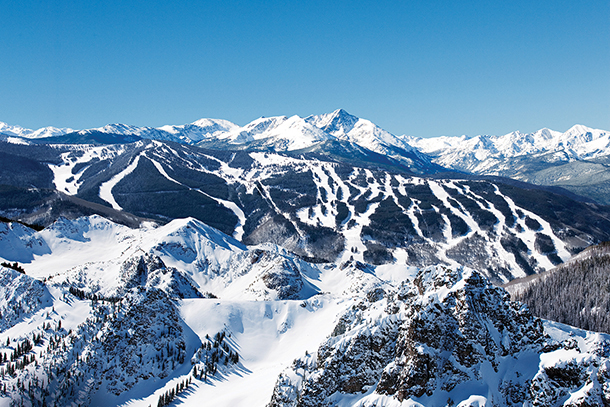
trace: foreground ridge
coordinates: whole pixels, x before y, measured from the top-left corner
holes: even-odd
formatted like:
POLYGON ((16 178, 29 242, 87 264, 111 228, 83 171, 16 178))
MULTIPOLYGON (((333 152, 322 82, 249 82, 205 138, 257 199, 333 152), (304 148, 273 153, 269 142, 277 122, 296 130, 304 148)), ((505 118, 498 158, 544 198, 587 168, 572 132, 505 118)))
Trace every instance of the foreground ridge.
POLYGON ((134 230, 96 215, 70 220, 63 218, 39 232, 17 223, 3 224, 0 247, 12 268, 0 267, 0 312, 3 316, 0 337, 0 401, 33 406, 95 405, 147 405, 175 402, 196 406, 204 400, 215 406, 412 405, 434 406, 492 404, 501 406, 602 405, 610 400, 610 337, 535 318, 523 305, 510 301, 507 292, 493 285, 480 273, 464 267, 440 265, 418 268, 397 263, 374 266, 352 259, 338 262, 310 263, 280 247, 267 243, 250 247, 193 218, 175 220, 163 226, 147 223, 134 230))
POLYGON ((341 317, 332 334, 315 352, 295 360, 278 378, 269 407, 289 406, 380 405, 438 406, 455 405, 482 405, 511 406, 516 405, 549 406, 569 405, 574 406, 606 405, 610 400, 610 339, 605 335, 582 333, 558 336, 561 327, 556 324, 543 322, 518 303, 510 302, 506 291, 492 285, 476 271, 435 266, 421 270, 412 282, 403 282, 396 290, 375 290, 341 317))

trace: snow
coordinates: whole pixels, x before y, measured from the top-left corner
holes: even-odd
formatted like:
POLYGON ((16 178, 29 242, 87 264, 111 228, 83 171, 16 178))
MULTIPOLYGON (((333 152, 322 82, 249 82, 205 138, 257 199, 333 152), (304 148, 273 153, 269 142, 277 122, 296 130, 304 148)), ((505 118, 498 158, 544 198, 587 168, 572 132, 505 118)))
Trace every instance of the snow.
POLYGON ((80 186, 80 179, 83 174, 89 167, 88 165, 80 169, 78 172, 74 173, 74 167, 79 164, 88 163, 97 159, 107 159, 118 155, 123 152, 123 148, 109 148, 105 146, 99 147, 84 145, 80 145, 70 148, 72 150, 61 154, 62 164, 48 164, 54 175, 53 183, 56 189, 69 195, 76 195, 80 186))
MULTIPOLYGON (((201 338, 224 329, 231 333, 231 338, 239 345, 240 361, 240 371, 233 373, 224 381, 215 382, 211 385, 199 384, 192 395, 183 401, 185 406, 198 406, 204 398, 209 405, 224 406, 264 406, 269 400, 278 374, 296 358, 303 355, 304 350, 314 351, 334 325, 337 315, 350 305, 350 301, 338 302, 327 296, 318 299, 313 310, 301 306, 301 301, 244 302, 236 301, 226 302, 214 300, 184 300, 181 309, 184 320, 201 338), (207 315, 204 320, 200 315, 207 315)), ((146 406, 157 399, 142 400, 141 406, 146 406)))
POLYGON ((360 146, 379 153, 385 154, 387 150, 383 147, 391 146, 398 147, 410 151, 412 148, 401 139, 375 125, 371 121, 353 116, 342 109, 338 109, 331 113, 311 116, 304 119, 306 121, 319 128, 324 130, 336 139, 352 142, 360 146))
MULTIPOLYGON (((96 216, 69 221, 63 218, 39 233, 18 224, 0 224, 0 256, 6 261, 20 261, 27 271, 27 276, 46 281, 49 290, 41 307, 0 334, 0 339, 28 337, 45 322, 61 322, 65 330, 75 330, 91 316, 92 303, 66 294, 66 286, 85 287, 98 294, 113 295, 124 285, 124 264, 145 255, 157 255, 167 268, 174 268, 200 291, 216 294, 218 299, 175 299, 184 322, 188 352, 192 352, 207 335, 226 330, 240 355, 240 364, 224 368, 207 383, 196 380, 190 390, 179 396, 177 404, 201 405, 201 399, 212 405, 265 405, 269 400, 278 375, 300 357, 314 364, 316 350, 336 325, 338 318, 373 288, 394 288, 415 278, 422 271, 409 265, 406 249, 393 249, 394 263, 375 267, 363 264, 365 247, 361 233, 380 203, 370 204, 363 213, 357 213, 352 201, 363 194, 393 200, 411 220, 421 240, 440 248, 440 260, 456 265, 445 253, 475 233, 485 234, 461 204, 456 207, 446 188, 453 188, 472 199, 499 219, 486 241, 486 251, 496 253, 513 270, 518 270, 514 257, 499 244, 502 232, 508 229, 532 248, 538 232, 550 236, 562 261, 569 259, 569 251, 545 220, 517 206, 495 186, 495 194, 505 199, 514 217, 519 210, 541 224, 539 231, 529 230, 520 218, 513 227, 492 203, 488 208, 476 200, 484 198, 458 182, 373 174, 370 170, 356 168, 347 181, 338 177, 333 164, 266 153, 250 153, 256 164, 249 172, 213 158, 221 168, 210 172, 252 188, 254 181, 286 171, 312 171, 319 204, 296 213, 301 222, 335 228, 336 208, 329 204, 322 206, 321 201, 345 203, 349 216, 337 228, 345 235, 345 249, 336 264, 308 264, 271 243, 248 248, 241 243, 246 215, 236 203, 210 196, 206 192, 188 187, 168 174, 169 162, 143 151, 133 158, 130 164, 99 187, 99 197, 121 211, 111 190, 137 167, 140 157, 145 156, 165 179, 210 197, 233 212, 240 219, 232 238, 194 219, 177 219, 163 226, 148 224, 133 230, 96 216), (449 218, 443 213, 445 242, 435 242, 424 236, 416 214, 421 211, 415 198, 407 209, 400 204, 398 194, 407 195, 406 184, 428 185, 435 196, 470 228, 465 236, 453 237, 449 218), (278 300, 278 291, 266 285, 263 276, 291 269, 304 285, 293 300, 278 300), (367 179, 366 186, 359 186, 355 180, 359 175, 367 179)), ((389 146, 408 148, 407 140, 424 145, 422 141, 392 135, 339 109, 331 114, 307 118, 293 117, 261 118, 241 128, 229 122, 205 119, 183 126, 167 126, 157 129, 111 124, 99 130, 151 137, 156 130, 184 140, 221 139, 234 143, 255 141, 287 151, 304 148, 334 137, 381 151, 389 146)), ((593 154, 607 146, 606 133, 579 125, 562 134, 545 129, 530 135, 517 132, 498 138, 486 137, 430 140, 429 148, 455 148, 450 159, 459 159, 463 145, 471 147, 474 159, 483 160, 501 155, 533 154, 551 145, 574 154, 593 154)), ((595 347, 609 338, 545 320, 545 330, 555 341, 576 341, 578 348, 557 350, 540 355, 523 351, 515 360, 503 360, 498 369, 505 378, 516 378, 515 371, 537 370, 569 363, 587 364, 594 360, 595 347)), ((478 388, 458 386, 455 390, 400 403, 393 397, 376 394, 374 385, 358 395, 334 395, 337 405, 417 406, 444 403, 449 395, 459 402, 458 406, 483 406, 493 399, 490 389, 499 386, 490 363, 481 365, 481 374, 486 378, 478 388)), ((74 173, 75 166, 121 152, 104 147, 85 146, 63 153, 61 165, 50 164, 57 190, 73 195, 77 194, 85 167, 74 173)), ((190 375, 188 362, 167 379, 142 382, 119 397, 97 398, 98 405, 121 404, 131 406, 155 405, 159 395, 190 375)), ((424 301, 440 302, 463 287, 470 270, 459 269, 461 280, 451 288, 443 287, 423 295, 424 301)), ((163 274, 155 287, 170 292, 171 274, 163 274)), ((531 254, 542 268, 553 267, 547 257, 533 250, 531 254)), ((570 394, 570 402, 584 399, 589 389, 586 385, 570 394)), ((382 315, 379 310, 362 323, 380 323, 382 315)), ((6 285, 1 292, 16 299, 19 292, 6 285)), ((268 186, 262 189, 267 200, 281 213, 270 197, 268 186)), ((347 338, 338 338, 338 346, 348 346, 347 338)), ((507 339, 495 334, 492 339, 497 343, 507 339)), ((167 148, 176 157, 183 159, 174 148, 167 148)), ((428 275, 420 279, 426 284, 432 284, 428 275)), ((166 148, 161 142, 151 144, 166 148)), ((443 265, 429 270, 442 270, 443 265)))
POLYGON ((42 138, 47 137, 58 136, 73 132, 74 130, 67 128, 58 128, 50 126, 41 128, 37 130, 33 130, 24 128, 19 126, 12 126, 7 124, 3 122, 0 122, 0 134, 5 134, 5 135, 35 139, 36 138, 42 138))
POLYGON ((140 156, 139 154, 124 170, 114 176, 108 181, 100 185, 99 190, 99 197, 103 200, 111 204, 112 207, 117 210, 122 210, 122 208, 116 201, 112 192, 112 188, 120 182, 124 178, 131 173, 137 168, 139 162, 140 156))
MULTIPOLYGON (((156 128, 135 126, 123 124, 110 124, 96 129, 80 130, 83 135, 93 131, 136 136, 149 139, 166 140, 191 144, 203 141, 218 141, 236 145, 240 145, 256 141, 277 151, 291 151, 307 148, 326 140, 341 140, 351 142, 381 154, 389 153, 388 147, 396 147, 409 151, 414 149, 402 138, 394 135, 380 128, 370 121, 353 116, 341 109, 331 113, 303 118, 296 116, 261 117, 241 127, 225 120, 215 119, 201 119, 189 124, 179 125, 166 125, 156 128)), ((39 137, 46 135, 56 135, 68 133, 72 129, 41 129, 36 132, 0 123, 0 133, 16 136, 39 137)))
MULTIPOLYGON (((124 262, 146 253, 158 254, 168 267, 175 267, 194 281, 201 291, 211 291, 218 295, 217 299, 190 298, 177 301, 185 329, 186 349, 192 353, 205 338, 223 330, 228 334, 231 345, 239 352, 240 361, 237 365, 224 367, 206 383, 195 378, 192 386, 177 398, 178 403, 188 406, 201 405, 201 401, 218 406, 262 406, 269 402, 278 376, 298 358, 307 358, 305 350, 312 356, 333 330, 340 316, 360 301, 364 294, 377 287, 388 289, 413 280, 422 271, 401 262, 374 267, 349 263, 340 266, 333 264, 308 264, 292 257, 282 248, 268 244, 250 247, 194 219, 177 219, 164 226, 146 225, 139 229, 130 229, 94 215, 71 221, 62 219, 39 233, 17 224, 5 225, 0 242, 0 253, 9 253, 8 244, 17 249, 14 253, 27 271, 28 278, 46 278, 50 302, 0 334, 0 344, 8 338, 28 337, 45 323, 51 322, 55 326, 60 320, 64 329, 76 331, 92 314, 92 302, 74 299, 61 284, 75 284, 85 276, 91 287, 99 286, 99 294, 111 293, 122 283, 121 267, 124 262), (277 300, 260 293, 264 288, 260 276, 287 261, 298 269, 305 282, 297 300, 277 300), (26 249, 32 247, 39 251, 28 255, 26 249), (259 253, 256 261, 252 262, 252 253, 259 253)), ((512 372, 518 371, 530 378, 540 369, 572 361, 582 364, 590 362, 599 343, 610 337, 580 330, 545 320, 545 330, 555 341, 576 340, 579 349, 560 349, 540 355, 524 350, 517 358, 507 357, 497 368, 504 379, 519 379, 512 372)), ((361 394, 335 395, 338 406, 400 406, 442 405, 449 396, 461 405, 485 405, 490 389, 498 387, 492 366, 483 364, 481 370, 484 380, 479 388, 459 386, 449 393, 441 392, 432 396, 398 402, 394 397, 376 394, 374 385, 361 394)), ((94 398, 94 405, 146 406, 155 404, 162 393, 189 377, 192 368, 187 362, 166 379, 144 380, 118 397, 104 396, 101 390, 94 398)), ((451 286, 439 285, 433 280, 445 270, 444 266, 429 267, 418 277, 423 285, 437 288, 422 294, 422 304, 442 303, 449 295, 463 289, 472 271, 465 268, 457 269, 458 281, 451 286)), ((381 300, 362 323, 383 325, 385 304, 381 300)), ((389 181, 371 188, 385 195, 389 181)), ((575 399, 584 395, 587 389, 583 388, 571 395, 575 399)), ((337 346, 349 345, 347 340, 337 337, 337 346)), ((362 222, 368 217, 362 213, 357 221, 362 222)), ((402 318, 400 313, 387 318, 402 318)), ((35 348, 40 356, 43 348, 35 348)), ((493 337, 497 344, 503 339, 493 337)))
POLYGON ((7 137, 6 140, 8 143, 24 145, 29 145, 30 143, 22 138, 16 137, 7 137))
POLYGON ((513 158, 527 156, 534 157, 553 154, 556 161, 573 160, 584 160, 606 155, 610 146, 610 132, 603 130, 589 128, 581 125, 576 125, 565 132, 559 132, 544 128, 532 133, 525 134, 517 131, 501 136, 482 135, 470 138, 465 136, 453 137, 439 137, 427 138, 403 137, 404 141, 424 153, 432 155, 436 163, 447 168, 463 170, 480 174, 500 175, 501 171, 498 165, 506 166, 505 161, 513 158))

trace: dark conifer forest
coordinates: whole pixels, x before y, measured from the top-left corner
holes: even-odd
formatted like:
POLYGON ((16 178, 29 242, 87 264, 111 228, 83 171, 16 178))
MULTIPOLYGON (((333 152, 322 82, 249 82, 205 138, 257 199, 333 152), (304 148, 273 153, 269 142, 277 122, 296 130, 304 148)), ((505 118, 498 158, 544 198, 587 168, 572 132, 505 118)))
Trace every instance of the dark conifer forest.
POLYGON ((513 295, 513 299, 526 303, 534 315, 589 330, 610 333, 610 242, 604 242, 587 250, 573 260, 561 265, 520 292, 513 295))

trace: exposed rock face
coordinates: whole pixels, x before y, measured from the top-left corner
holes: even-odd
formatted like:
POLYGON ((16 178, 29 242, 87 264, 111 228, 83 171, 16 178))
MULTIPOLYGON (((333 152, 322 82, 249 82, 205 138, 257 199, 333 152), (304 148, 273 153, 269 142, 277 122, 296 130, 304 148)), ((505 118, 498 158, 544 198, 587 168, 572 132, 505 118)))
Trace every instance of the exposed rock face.
POLYGON ((145 290, 141 288, 130 291, 122 302, 123 307, 105 331, 102 338, 103 354, 112 355, 112 363, 104 366, 102 377, 108 381, 108 390, 118 394, 132 386, 139 380, 155 376, 164 377, 172 372, 176 365, 184 363, 185 359, 185 341, 183 335, 183 329, 177 308, 164 291, 152 288, 145 290), (160 361, 154 356, 165 352, 167 356, 160 361))
POLYGON ((94 301, 91 305, 91 315, 74 331, 58 330, 48 350, 49 357, 41 362, 43 367, 54 372, 71 371, 68 375, 53 374, 48 385, 55 390, 47 401, 47 405, 66 405, 72 403, 80 405, 100 405, 99 396, 110 394, 117 396, 148 379, 160 380, 166 377, 186 362, 187 335, 175 302, 162 289, 137 287, 125 293, 122 299, 115 301, 94 301))
POLYGON ((341 317, 330 338, 312 355, 296 360, 291 368, 280 375, 269 406, 330 406, 347 397, 355 404, 369 406, 409 400, 427 406, 443 406, 464 401, 470 406, 473 402, 472 395, 478 395, 492 405, 505 406, 606 405, 610 399, 609 369, 610 339, 598 334, 579 341, 575 339, 559 341, 547 333, 541 320, 533 317, 526 307, 510 301, 507 292, 491 284, 476 271, 435 266, 422 270, 413 281, 404 283, 394 291, 383 294, 371 292, 365 300, 356 305, 341 317))
POLYGON ((275 299, 279 300, 298 299, 304 284, 302 275, 299 269, 299 265, 293 259, 271 251, 260 249, 255 249, 247 254, 246 264, 249 273, 259 273, 252 284, 248 288, 249 291, 258 295, 264 299, 275 299))
POLYGON ((51 300, 49 292, 45 284, 13 269, 0 266, 0 332, 7 330, 18 322, 50 304, 51 300))
POLYGON ((130 259, 123 264, 122 269, 121 278, 124 283, 123 291, 128 291, 133 288, 138 287, 158 288, 164 290, 171 298, 202 298, 203 296, 197 289, 194 282, 183 273, 174 268, 166 266, 159 256, 149 254, 145 254, 130 259))
POLYGON ((287 260, 283 260, 281 266, 275 269, 265 271, 261 277, 267 287, 272 290, 276 290, 278 294, 278 299, 295 299, 303 286, 303 282, 299 270, 291 263, 287 260))

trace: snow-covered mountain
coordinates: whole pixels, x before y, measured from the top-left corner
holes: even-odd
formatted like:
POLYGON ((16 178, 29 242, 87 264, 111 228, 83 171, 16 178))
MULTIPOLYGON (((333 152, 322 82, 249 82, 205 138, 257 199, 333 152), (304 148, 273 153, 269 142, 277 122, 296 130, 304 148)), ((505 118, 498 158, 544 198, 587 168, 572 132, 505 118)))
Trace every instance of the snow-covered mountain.
MULTIPOLYGON (((0 330, 1 354, 13 353, 13 358, 0 364, 1 387, 0 403, 23 400, 37 405, 44 397, 47 405, 65 405, 71 402, 88 405, 118 405, 133 398, 145 405, 156 403, 159 395, 191 375, 194 365, 208 380, 197 380, 194 386, 199 392, 217 394, 216 387, 222 386, 225 398, 227 386, 222 382, 265 384, 253 394, 241 393, 241 405, 262 405, 269 400, 275 375, 306 346, 316 346, 323 338, 338 313, 351 304, 354 296, 386 284, 370 267, 354 262, 337 265, 308 263, 271 244, 248 247, 195 219, 180 219, 163 226, 144 224, 140 229, 132 229, 93 215, 70 221, 62 219, 38 233, 17 223, 0 223, 0 258, 25 270, 25 274, 0 266, 2 326, 0 330), (226 355, 215 361, 205 357, 207 339, 223 332, 228 336, 226 355), (21 390, 20 382, 28 388, 28 393, 21 390)), ((201 393, 191 402, 200 404, 201 393)), ((414 269, 403 268, 408 275, 414 269)))
POLYGON ((41 128, 36 130, 27 129, 19 126, 12 126, 7 124, 3 122, 0 122, 0 134, 7 136, 17 137, 24 138, 33 138, 33 139, 59 136, 67 134, 73 132, 74 130, 67 128, 58 128, 50 126, 41 128))
MULTIPOLYGON (((364 157, 371 152, 394 160, 396 164, 411 167, 417 172, 437 172, 443 169, 431 163, 428 157, 410 146, 401 139, 380 128, 371 122, 351 115, 341 108, 331 113, 303 118, 296 116, 261 117, 242 127, 225 120, 211 119, 201 119, 192 123, 183 125, 168 125, 157 128, 136 126, 121 124, 111 124, 98 128, 81 130, 77 132, 65 132, 38 137, 43 141, 50 143, 82 143, 107 144, 132 142, 141 139, 149 139, 176 142, 186 144, 197 144, 203 147, 230 150, 236 149, 254 151, 297 152, 314 150, 327 154, 350 156, 354 145, 363 150, 357 156, 364 157)), ((12 142, 27 143, 28 133, 18 135, 22 138, 11 138, 12 142)), ((18 134, 7 130, 6 136, 18 134)), ((372 158, 378 162, 381 158, 372 158)))
MULTIPOLYGON (((493 281, 502 282, 549 269, 590 244, 610 239, 610 225, 606 208, 584 204, 544 190, 482 180, 435 179, 345 165, 302 155, 298 158, 277 153, 212 151, 190 146, 156 141, 141 141, 130 144, 97 146, 79 145, 27 146, 4 144, 10 151, 11 168, 0 171, 0 180, 15 185, 0 203, 3 216, 15 217, 29 223, 48 223, 61 214, 58 204, 49 205, 40 196, 43 189, 55 189, 90 205, 86 210, 67 206, 66 216, 95 213, 111 216, 95 207, 114 211, 113 220, 120 211, 166 223, 175 218, 193 217, 230 235, 247 244, 275 243, 304 258, 322 261, 354 260, 373 264, 400 263, 421 266, 438 263, 476 267, 493 281), (34 152, 40 156, 40 161, 33 161, 34 152)), ((135 217, 128 224, 138 223, 135 217)))
POLYGON ((415 278, 387 292, 378 290, 342 315, 330 336, 315 351, 305 353, 280 375, 276 383, 270 406, 374 406, 384 405, 430 406, 573 406, 604 405, 609 401, 608 336, 588 333, 550 322, 542 323, 517 303, 510 303, 504 290, 492 286, 474 271, 432 267, 420 271, 415 278))
POLYGON ((212 141, 221 141, 233 145, 247 145, 254 143, 259 147, 263 147, 268 148, 274 151, 290 151, 305 148, 317 143, 330 139, 330 136, 317 127, 311 125, 297 115, 290 117, 283 116, 273 117, 264 117, 257 119, 243 127, 237 127, 226 133, 218 135, 214 138, 203 139, 201 144, 212 141))
POLYGON ((36 140, 6 133, 0 144, 0 377, 0 405, 112 405, 317 406, 610 406, 610 337, 535 318, 503 290, 492 285, 549 270, 589 245, 610 239, 610 208, 585 202, 564 191, 496 178, 444 172, 427 154, 441 160, 449 149, 474 167, 499 157, 516 172, 522 164, 547 163, 545 171, 564 164, 604 165, 604 134, 578 127, 567 136, 546 130, 530 135, 515 133, 499 138, 443 139, 444 147, 427 151, 422 140, 394 136, 371 123, 340 110, 327 115, 260 118, 242 128, 226 121, 204 119, 187 125, 156 128, 113 125, 36 140))
POLYGON ((0 331, 0 354, 8 356, 0 364, 0 403, 59 406, 75 404, 98 406, 114 405, 149 406, 172 400, 189 407, 208 403, 215 406, 380 405, 445 406, 450 398, 455 405, 492 402, 497 406, 530 405, 602 405, 610 399, 610 336, 592 333, 550 322, 541 322, 475 271, 459 267, 434 266, 421 269, 398 264, 373 267, 356 261, 310 264, 273 245, 246 246, 194 219, 179 219, 162 226, 147 223, 134 230, 94 215, 70 221, 62 219, 38 233, 15 223, 4 224, 0 238, 0 258, 25 270, 26 275, 7 267, 0 267, 2 327, 0 331))
POLYGON ((181 139, 190 142, 197 142, 207 138, 217 138, 228 132, 234 131, 238 126, 226 120, 218 119, 200 119, 190 124, 169 126, 169 124, 158 129, 176 135, 181 139))
POLYGON ((424 138, 404 137, 405 141, 421 151, 434 157, 436 162, 448 168, 452 168, 479 174, 502 175, 504 171, 511 168, 509 160, 523 156, 547 156, 549 161, 582 160, 592 159, 610 155, 610 132, 586 127, 581 125, 576 125, 563 133, 544 128, 533 133, 524 134, 518 131, 501 136, 451 137, 424 138))
MULTIPOLYGON (((477 174, 508 176, 519 179, 527 180, 527 175, 513 164, 516 159, 541 161, 550 164, 599 159, 610 156, 610 132, 577 125, 563 133, 544 128, 533 133, 524 133, 517 131, 501 136, 482 135, 470 138, 465 136, 453 137, 420 138, 411 136, 396 136, 382 129, 370 121, 351 115, 341 108, 331 113, 305 117, 293 116, 261 117, 242 127, 225 120, 213 119, 202 119, 186 125, 168 125, 156 128, 114 124, 98 128, 82 130, 75 133, 82 136, 100 133, 200 145, 215 148, 261 150, 281 152, 309 149, 328 141, 338 141, 353 144, 370 151, 398 159, 414 155, 423 161, 433 161, 442 167, 477 174)), ((25 138, 48 139, 55 142, 63 142, 58 136, 65 136, 74 131, 70 129, 43 128, 35 131, 0 123, 0 135, 25 138)), ((78 140, 73 135, 65 140, 78 140)))
POLYGON ((351 115, 341 108, 331 113, 319 115, 313 115, 306 118, 304 120, 340 140, 352 142, 373 151, 377 151, 384 146, 392 146, 405 149, 410 151, 411 147, 403 142, 401 139, 382 129, 370 121, 351 115))
POLYGON ((610 132, 577 125, 563 133, 545 129, 529 134, 514 132, 502 136, 450 137, 442 137, 426 139, 410 137, 402 137, 405 141, 431 157, 432 161, 446 168, 482 175, 498 175, 536 184, 559 186, 603 204, 610 204, 610 200, 607 193, 610 189, 610 172, 608 168, 610 161, 610 132))

